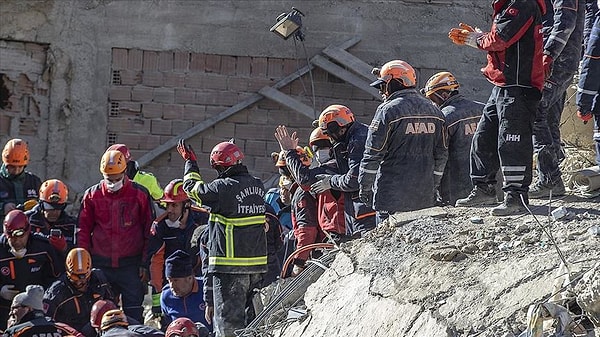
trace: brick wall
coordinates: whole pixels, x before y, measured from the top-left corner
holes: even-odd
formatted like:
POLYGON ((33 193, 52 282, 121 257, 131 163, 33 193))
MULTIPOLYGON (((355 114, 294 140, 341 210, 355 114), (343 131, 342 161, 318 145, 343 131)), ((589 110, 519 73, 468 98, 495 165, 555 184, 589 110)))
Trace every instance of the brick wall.
MULTIPOLYGON (((212 116, 242 101, 265 86, 272 85, 305 64, 292 59, 220 55, 174 51, 157 51, 114 48, 112 52, 112 81, 109 88, 107 146, 114 143, 124 143, 129 147, 134 158, 138 158, 173 137, 212 116)), ((191 138, 188 142, 197 152, 203 175, 208 181, 216 176, 208 164, 208 155, 215 144, 233 138, 246 155, 245 163, 253 174, 267 180, 276 172, 269 153, 280 150, 273 136, 275 127, 281 123, 298 132, 302 145, 306 145, 311 131, 311 119, 265 98, 191 138)), ((318 113, 326 106, 332 104, 344 104, 350 107, 361 121, 368 123, 379 102, 360 90, 317 68, 313 70, 315 109, 318 113)), ((182 177, 183 161, 174 148, 154 160, 143 169, 154 173, 164 187, 171 179, 182 177)), ((311 106, 313 105, 310 76, 306 75, 279 90, 311 106)))

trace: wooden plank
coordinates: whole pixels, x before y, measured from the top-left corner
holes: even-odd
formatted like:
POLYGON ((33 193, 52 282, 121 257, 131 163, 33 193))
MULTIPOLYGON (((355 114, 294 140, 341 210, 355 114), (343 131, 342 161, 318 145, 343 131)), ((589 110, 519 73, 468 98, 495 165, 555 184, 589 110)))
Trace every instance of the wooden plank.
POLYGON ((271 87, 266 86, 261 89, 259 93, 266 97, 287 107, 298 112, 299 112, 313 120, 316 118, 316 114, 313 108, 297 100, 292 97, 281 92, 271 87))
MULTIPOLYGON (((182 138, 186 140, 207 129, 238 112, 263 99, 266 96, 256 93, 239 103, 200 123, 195 125, 189 129, 178 135, 171 138, 164 143, 146 153, 136 161, 142 167, 147 165, 158 156, 176 146, 178 141, 182 138)), ((300 69, 280 80, 271 87, 275 89, 279 89, 289 84, 307 73, 315 67, 310 63, 300 69)), ((360 37, 355 36, 337 45, 337 48, 346 49, 352 47, 360 41, 360 37)), ((309 118, 315 118, 313 116, 309 118)))
POLYGON ((371 72, 373 67, 365 62, 346 51, 339 48, 330 46, 324 49, 323 53, 328 56, 332 59, 352 70, 363 77, 370 81, 375 81, 375 76, 371 72))
POLYGON ((370 94, 377 99, 381 99, 381 95, 380 95, 378 90, 374 88, 369 86, 369 83, 365 81, 361 78, 356 75, 333 63, 322 56, 316 55, 311 59, 311 63, 312 63, 328 72, 345 81, 366 92, 370 94))

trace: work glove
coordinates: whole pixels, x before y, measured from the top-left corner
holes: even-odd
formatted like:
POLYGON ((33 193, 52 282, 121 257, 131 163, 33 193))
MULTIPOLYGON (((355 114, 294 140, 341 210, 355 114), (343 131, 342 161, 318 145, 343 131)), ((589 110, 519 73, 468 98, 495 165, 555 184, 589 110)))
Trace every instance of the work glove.
POLYGON ((372 189, 369 189, 361 187, 359 190, 359 197, 361 201, 367 205, 367 206, 372 207, 373 199, 373 194, 372 189))
POLYGON ((305 268, 304 266, 294 265, 291 273, 291 277, 294 277, 300 274, 305 268))
POLYGON ((177 150, 183 159, 186 160, 197 161, 197 159, 196 155, 191 146, 192 145, 186 145, 184 139, 180 139, 177 146, 177 150))
POLYGON ((313 193, 319 194, 324 192, 327 190, 331 189, 331 185, 330 181, 332 177, 332 175, 324 174, 318 174, 320 175, 316 175, 316 179, 318 179, 318 181, 312 184, 310 188, 313 193))
POLYGON ((448 36, 452 41, 454 43, 458 45, 466 45, 470 46, 474 48, 479 48, 477 44, 477 39, 484 34, 480 29, 474 28, 468 24, 460 23, 458 28, 453 28, 449 31, 448 36))
POLYGON ((0 296, 4 299, 8 301, 12 301, 13 299, 20 291, 15 289, 15 285, 4 285, 0 290, 0 296))
POLYGON ((65 252, 67 248, 67 243, 65 238, 63 235, 59 236, 50 235, 49 237, 49 241, 53 248, 57 251, 61 253, 65 252))
POLYGON ((584 124, 587 124, 588 121, 592 119, 592 115, 591 112, 583 112, 579 110, 577 112, 577 117, 582 120, 584 124))
POLYGON ((157 318, 162 317, 162 312, 160 304, 160 301, 161 293, 159 292, 160 293, 152 294, 152 305, 151 309, 152 315, 153 318, 157 318))
POLYGON ((543 56, 543 60, 544 78, 546 80, 550 77, 552 72, 553 58, 549 55, 544 54, 543 56))

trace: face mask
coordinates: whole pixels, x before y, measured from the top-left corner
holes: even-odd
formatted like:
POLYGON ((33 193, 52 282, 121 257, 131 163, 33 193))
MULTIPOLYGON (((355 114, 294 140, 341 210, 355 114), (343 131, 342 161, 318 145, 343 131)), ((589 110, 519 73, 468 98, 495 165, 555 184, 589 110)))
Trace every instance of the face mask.
POLYGON ((122 179, 119 181, 114 183, 107 180, 105 180, 107 188, 110 192, 116 192, 122 188, 124 183, 124 179, 122 179))
POLYGON ((316 154, 316 157, 319 162, 319 163, 323 164, 330 160, 331 158, 330 153, 330 149, 328 148, 324 149, 319 149, 316 154))
POLYGON ((26 247, 15 251, 15 250, 11 248, 10 251, 15 257, 19 258, 19 259, 24 257, 27 251, 26 247))
POLYGON ((167 218, 165 218, 165 222, 169 228, 179 228, 181 224, 180 220, 179 219, 174 221, 172 221, 167 218))

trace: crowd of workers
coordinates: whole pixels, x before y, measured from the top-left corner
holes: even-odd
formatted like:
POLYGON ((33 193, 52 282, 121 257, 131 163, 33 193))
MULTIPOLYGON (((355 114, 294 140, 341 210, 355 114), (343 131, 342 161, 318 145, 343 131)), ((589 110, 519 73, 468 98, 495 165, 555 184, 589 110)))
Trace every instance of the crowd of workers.
POLYGON ((299 275, 317 252, 305 248, 315 243, 330 242, 335 244, 361 237, 396 212, 410 211, 438 205, 472 206, 493 205, 491 215, 502 216, 524 213, 529 198, 542 198, 566 193, 558 165, 564 156, 560 141, 559 122, 566 98, 566 91, 576 73, 580 73, 576 100, 578 117, 587 122, 593 118, 597 160, 600 165, 600 14, 596 1, 576 0, 493 1, 494 22, 489 33, 462 23, 447 34, 453 43, 487 51, 488 63, 482 73, 494 86, 487 104, 472 102, 459 93, 460 82, 447 70, 433 75, 419 91, 415 70, 408 62, 394 59, 373 71, 378 78, 370 85, 380 90, 383 99, 369 126, 358 121, 349 107, 336 103, 322 110, 305 148, 294 132, 281 125, 273 130, 281 151, 272 155, 280 176, 278 187, 266 191, 263 182, 249 173, 241 150, 232 140, 215 145, 210 154, 210 164, 219 176, 209 183, 202 180, 195 151, 181 139, 176 149, 185 161, 183 179, 174 179, 162 190, 153 174, 141 171, 124 143, 107 148, 100 161, 101 181, 85 190, 77 219, 67 214, 68 188, 59 178, 43 181, 25 169, 30 159, 26 141, 12 138, 4 145, 0 175, 0 216, 3 220, 3 233, 0 237, 0 329, 7 336, 32 336, 47 333, 65 336, 204 336, 231 337, 254 318, 253 298, 255 291, 279 278, 299 275), (149 314, 161 319, 162 331, 144 326, 142 302, 150 284, 152 291, 152 309, 149 314), (532 185, 534 151, 537 155, 538 180, 532 185), (503 201, 499 204, 497 176, 502 176, 503 201))

